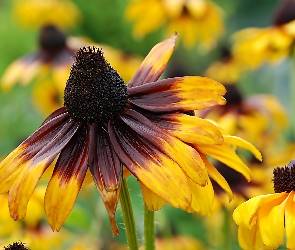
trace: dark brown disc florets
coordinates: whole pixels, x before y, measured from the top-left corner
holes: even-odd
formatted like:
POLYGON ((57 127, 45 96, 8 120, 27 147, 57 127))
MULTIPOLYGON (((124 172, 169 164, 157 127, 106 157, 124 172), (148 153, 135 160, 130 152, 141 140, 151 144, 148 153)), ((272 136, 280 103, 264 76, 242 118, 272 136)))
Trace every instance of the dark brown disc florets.
POLYGON ((89 123, 97 122, 98 123, 104 123, 116 117, 120 112, 126 108, 128 95, 127 94, 127 88, 117 71, 113 69, 105 59, 101 50, 93 47, 83 47, 76 54, 74 63, 71 69, 70 76, 66 84, 64 95, 64 104, 72 118, 89 123))
POLYGON ((279 167, 274 169, 273 172, 273 176, 274 191, 277 193, 285 192, 289 193, 294 190, 295 190, 295 160, 293 160, 285 167, 279 168, 279 167))
POLYGON ((279 26, 282 25, 283 25, 292 21, 295 20, 295 0, 283 0, 278 7, 275 14, 274 19, 274 24, 279 26))
POLYGON ((4 246, 4 250, 29 250, 29 248, 25 247, 25 245, 21 242, 14 242, 14 243, 9 245, 5 247, 4 246))

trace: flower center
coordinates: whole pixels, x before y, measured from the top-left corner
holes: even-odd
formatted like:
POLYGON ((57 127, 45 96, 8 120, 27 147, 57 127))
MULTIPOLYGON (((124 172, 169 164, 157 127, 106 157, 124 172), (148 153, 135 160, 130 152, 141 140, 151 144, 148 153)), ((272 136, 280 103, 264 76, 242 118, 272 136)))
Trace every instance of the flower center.
POLYGON ((66 38, 65 34, 61 32, 58 28, 52 25, 48 25, 43 27, 40 33, 39 41, 40 47, 49 53, 54 53, 63 49, 66 47, 66 38))
POLYGON ((93 47, 83 47, 76 54, 74 63, 72 66, 69 79, 67 81, 64 93, 64 104, 72 118, 89 123, 104 123, 116 117, 120 112, 126 108, 128 98, 127 91, 127 87, 117 71, 113 69, 105 59, 101 50, 93 47))
POLYGON ((283 25, 292 21, 295 20, 295 1, 293 0, 285 0, 287 1, 282 1, 282 2, 278 7, 274 17, 274 24, 277 25, 283 25))
POLYGON ((286 192, 288 193, 295 189, 295 160, 293 160, 285 167, 279 168, 279 167, 274 169, 273 172, 273 173, 274 179, 273 177, 274 191, 277 193, 286 192))

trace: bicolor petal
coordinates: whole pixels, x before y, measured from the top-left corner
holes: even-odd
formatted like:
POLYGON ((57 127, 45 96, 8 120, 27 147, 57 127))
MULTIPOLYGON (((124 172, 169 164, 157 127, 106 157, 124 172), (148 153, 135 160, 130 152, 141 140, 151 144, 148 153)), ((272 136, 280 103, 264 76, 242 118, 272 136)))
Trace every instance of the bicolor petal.
POLYGON ((45 211, 49 223, 52 229, 59 231, 63 223, 74 206, 78 193, 85 177, 88 166, 88 159, 89 141, 85 138, 87 138, 86 128, 82 127, 71 139, 66 146, 61 152, 56 164, 53 174, 46 191, 44 204, 45 206, 45 211))
POLYGON ((175 207, 180 207, 185 210, 190 206, 191 200, 191 193, 187 179, 177 163, 164 153, 161 150, 161 146, 156 143, 152 143, 144 137, 133 131, 128 126, 121 123, 109 123, 108 130, 113 147, 120 160, 132 174, 150 190, 175 207), (179 186, 183 187, 180 189, 177 187, 179 186), (178 185, 174 185, 175 181, 178 185))
POLYGON ((39 180, 46 169, 53 161, 60 152, 67 144, 72 137, 73 137, 80 125, 79 123, 74 124, 74 120, 71 120, 66 123, 62 129, 54 138, 49 144, 44 147, 26 164, 21 172, 16 179, 9 191, 9 205, 11 217, 15 219, 15 220, 24 218, 26 213, 26 209, 28 201, 36 186, 39 180))
POLYGON ((199 154, 195 149, 184 143, 164 130, 157 126, 145 117, 139 113, 135 111, 131 110, 125 110, 121 117, 122 121, 134 131, 138 133, 142 137, 146 138, 146 140, 153 144, 158 148, 166 155, 176 162, 182 170, 190 179, 196 183, 201 186, 205 186, 207 182, 208 178, 206 167, 199 154))
POLYGON ((151 118, 155 124, 164 129, 168 131, 173 135, 183 141, 187 143, 206 144, 204 145, 220 144, 224 141, 221 133, 219 129, 215 125, 210 122, 203 119, 197 117, 179 113, 176 114, 166 114, 154 116, 151 116, 151 118))
POLYGON ((90 125, 90 131, 89 138, 90 142, 89 163, 89 167, 93 178, 97 188, 107 209, 113 233, 114 236, 120 234, 116 223, 115 216, 116 211, 119 198, 122 177, 123 171, 123 167, 119 159, 114 150, 106 131, 102 129, 98 129, 97 124, 90 125))
POLYGON ((142 85, 151 82, 157 81, 165 69, 170 58, 174 50, 176 42, 178 35, 176 34, 170 38, 154 46, 142 63, 136 73, 130 81, 127 86, 130 88, 142 85))
POLYGON ((155 82, 147 83, 143 85, 132 88, 128 88, 128 93, 130 102, 135 105, 146 110, 158 113, 165 112, 184 112, 206 108, 218 105, 222 105, 226 102, 223 96, 226 92, 224 86, 217 82, 209 78, 194 76, 188 76, 186 77, 178 77, 165 79, 155 82))

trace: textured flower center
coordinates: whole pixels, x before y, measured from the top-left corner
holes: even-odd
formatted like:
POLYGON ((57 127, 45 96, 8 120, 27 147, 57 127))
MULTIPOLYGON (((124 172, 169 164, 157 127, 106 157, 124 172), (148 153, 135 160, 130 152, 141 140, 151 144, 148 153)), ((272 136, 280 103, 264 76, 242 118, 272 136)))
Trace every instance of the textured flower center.
POLYGON ((105 59, 101 50, 97 48, 84 47, 77 52, 75 57, 75 61, 71 69, 70 76, 66 84, 66 87, 64 93, 64 104, 72 118, 89 123, 97 122, 98 123, 104 123, 116 117, 120 112, 126 108, 128 99, 127 88, 117 71, 113 69, 105 59))
POLYGON ((286 192, 288 193, 295 189, 295 160, 293 160, 285 167, 279 168, 279 167, 274 169, 273 174, 274 178, 273 176, 274 191, 277 193, 286 192))

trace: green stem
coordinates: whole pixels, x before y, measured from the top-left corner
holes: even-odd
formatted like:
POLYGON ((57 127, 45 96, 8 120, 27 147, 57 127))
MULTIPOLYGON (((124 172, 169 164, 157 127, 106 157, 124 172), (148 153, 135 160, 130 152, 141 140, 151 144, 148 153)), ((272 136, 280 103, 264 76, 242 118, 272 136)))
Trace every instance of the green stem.
POLYGON ((123 179, 122 184, 120 195, 120 200, 123 216, 125 227, 126 235, 129 248, 129 250, 137 250, 139 249, 138 245, 138 241, 133 213, 129 191, 126 179, 123 179))
POLYGON ((226 208, 223 208, 224 219, 223 226, 223 237, 224 249, 231 250, 232 248, 232 238, 233 236, 231 232, 231 223, 232 219, 231 214, 226 208))
POLYGON ((155 230, 154 215, 154 211, 149 211, 145 205, 144 214, 144 228, 145 246, 145 250, 154 250, 155 248, 155 230))

